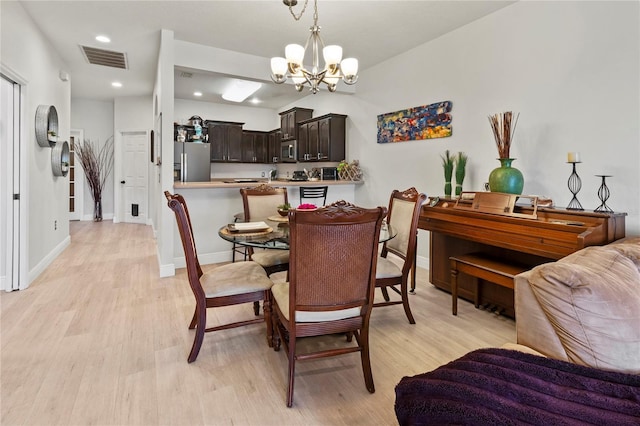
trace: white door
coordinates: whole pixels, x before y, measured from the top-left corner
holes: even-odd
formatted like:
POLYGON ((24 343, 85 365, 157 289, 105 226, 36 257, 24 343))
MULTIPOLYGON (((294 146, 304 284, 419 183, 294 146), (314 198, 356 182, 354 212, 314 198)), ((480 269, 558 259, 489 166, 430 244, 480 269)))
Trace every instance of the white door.
POLYGON ((120 207, 122 222, 137 223, 146 224, 148 213, 148 163, 149 153, 148 132, 144 131, 137 132, 125 132, 121 133, 122 137, 121 164, 122 175, 119 182, 120 188, 120 207))
POLYGON ((0 150, 3 154, 0 159, 0 288, 6 291, 11 291, 19 289, 20 267, 20 192, 20 134, 19 130, 20 108, 20 85, 2 75, 0 81, 0 150))
POLYGON ((84 171, 80 164, 76 161, 75 148, 75 143, 82 143, 84 134, 83 130, 71 129, 70 134, 69 149, 70 147, 70 167, 68 175, 69 177, 69 220, 82 220, 83 214, 85 178, 84 171))

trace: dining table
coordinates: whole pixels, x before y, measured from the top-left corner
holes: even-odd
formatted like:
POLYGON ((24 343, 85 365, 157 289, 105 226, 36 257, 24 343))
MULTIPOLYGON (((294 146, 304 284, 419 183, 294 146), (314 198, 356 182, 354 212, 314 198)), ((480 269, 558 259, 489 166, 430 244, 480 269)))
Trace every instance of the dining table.
MULTIPOLYGON (((254 221, 244 226, 240 223, 229 224, 221 227, 218 232, 219 236, 225 240, 237 244, 256 248, 289 250, 289 225, 287 216, 282 216, 276 213, 272 216, 254 221)), ((383 220, 381 228, 379 239, 381 243, 389 240, 395 237, 397 233, 390 224, 383 220)))

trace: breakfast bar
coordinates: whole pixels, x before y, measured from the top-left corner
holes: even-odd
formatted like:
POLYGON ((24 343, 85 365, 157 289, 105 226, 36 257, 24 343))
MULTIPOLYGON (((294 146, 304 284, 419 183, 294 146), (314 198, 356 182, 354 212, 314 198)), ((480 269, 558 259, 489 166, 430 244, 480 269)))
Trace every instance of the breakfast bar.
MULTIPOLYGON (((244 210, 239 188, 254 187, 263 184, 267 184, 277 187, 286 187, 290 204, 295 207, 299 204, 299 186, 328 186, 327 199, 327 204, 340 200, 355 202, 355 190, 357 186, 364 184, 364 181, 335 180, 301 181, 282 180, 253 179, 216 178, 206 182, 174 182, 173 192, 181 194, 185 199, 189 207, 189 212, 195 236, 199 260, 203 264, 226 262, 231 261, 231 243, 222 239, 218 235, 218 230, 223 226, 234 221, 234 215, 244 210)), ((185 261, 177 229, 175 229, 174 244, 173 250, 174 264, 176 268, 185 267, 185 261)))

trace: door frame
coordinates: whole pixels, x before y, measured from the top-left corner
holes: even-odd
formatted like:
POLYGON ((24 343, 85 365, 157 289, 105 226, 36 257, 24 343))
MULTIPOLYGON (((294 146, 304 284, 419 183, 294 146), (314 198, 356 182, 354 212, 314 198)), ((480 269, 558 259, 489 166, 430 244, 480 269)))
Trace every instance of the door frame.
MULTIPOLYGON (((70 220, 92 220, 92 215, 84 219, 84 196, 86 183, 84 170, 77 160, 77 155, 74 154, 74 196, 75 214, 72 215, 70 211, 69 215, 70 220)), ((84 143, 84 129, 70 129, 70 138, 76 138, 76 143, 84 143)))
POLYGON ((27 159, 30 148, 20 142, 29 140, 26 136, 26 112, 28 81, 8 66, 0 62, 0 73, 19 87, 18 105, 14 104, 14 126, 13 173, 11 179, 13 188, 11 198, 13 202, 13 194, 18 194, 19 198, 18 203, 11 203, 14 217, 20 217, 19 226, 13 226, 13 235, 7 234, 7 238, 17 242, 18 249, 14 250, 15 245, 11 242, 12 252, 12 261, 15 266, 13 273, 13 288, 3 288, 6 292, 25 289, 29 286, 28 275, 28 220, 29 214, 28 191, 28 168, 27 159))

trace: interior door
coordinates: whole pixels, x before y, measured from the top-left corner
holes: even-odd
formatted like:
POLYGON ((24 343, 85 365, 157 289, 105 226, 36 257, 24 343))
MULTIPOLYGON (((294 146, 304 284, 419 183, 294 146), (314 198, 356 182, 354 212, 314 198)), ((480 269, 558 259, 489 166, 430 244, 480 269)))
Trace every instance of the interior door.
POLYGON ((120 179, 121 190, 120 193, 120 211, 123 212, 121 222, 137 223, 146 224, 148 213, 148 160, 149 156, 148 147, 148 133, 145 131, 137 132, 123 132, 122 137, 123 145, 121 162, 122 166, 122 175, 120 179))
POLYGON ((0 81, 0 136, 0 149, 3 154, 0 159, 0 288, 6 291, 18 290, 20 286, 20 231, 21 227, 20 206, 20 117, 20 85, 2 75, 0 81))

